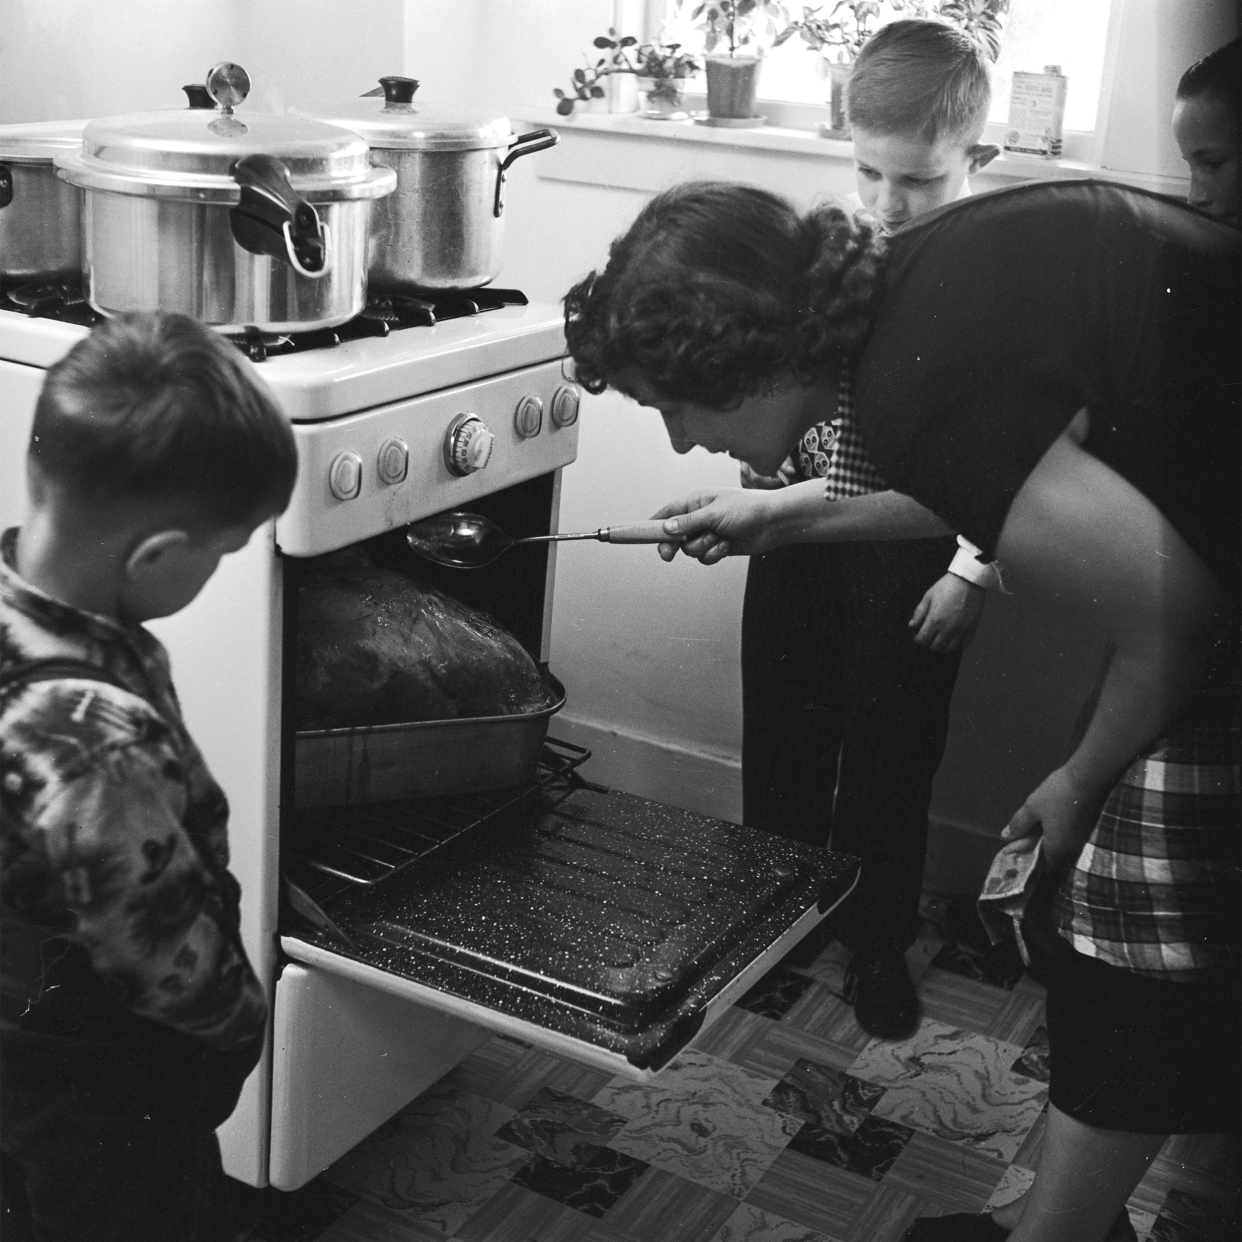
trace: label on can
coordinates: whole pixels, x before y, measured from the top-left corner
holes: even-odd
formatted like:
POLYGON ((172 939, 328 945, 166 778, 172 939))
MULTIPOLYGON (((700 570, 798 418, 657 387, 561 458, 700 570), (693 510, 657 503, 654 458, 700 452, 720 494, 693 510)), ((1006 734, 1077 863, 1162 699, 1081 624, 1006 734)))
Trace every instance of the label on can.
POLYGON ((1062 128, 1068 79, 1059 72, 1039 73, 1015 72, 1003 145, 1006 152, 1034 155, 1046 158, 1058 158, 1062 150, 1062 128))

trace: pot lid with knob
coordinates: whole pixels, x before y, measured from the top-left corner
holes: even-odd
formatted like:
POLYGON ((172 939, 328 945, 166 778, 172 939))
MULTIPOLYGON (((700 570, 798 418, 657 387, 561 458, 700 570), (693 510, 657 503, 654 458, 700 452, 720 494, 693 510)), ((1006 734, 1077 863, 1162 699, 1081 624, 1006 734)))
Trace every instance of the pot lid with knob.
POLYGON ((71 120, 0 125, 0 160, 16 163, 50 163, 57 155, 75 151, 81 146, 83 130, 88 120, 71 120))
POLYGON ((420 82, 412 78, 392 75, 380 78, 378 87, 357 98, 334 101, 317 106, 295 110, 296 114, 347 128, 362 136, 372 148, 397 150, 462 151, 510 146, 514 137, 509 117, 491 114, 463 112, 444 105, 414 100, 420 82))
POLYGON ((226 62, 214 67, 207 75, 205 90, 217 107, 204 107, 191 96, 191 107, 102 118, 85 124, 79 150, 65 149, 55 157, 58 176, 85 189, 207 203, 238 203, 240 188, 232 172, 239 161, 258 155, 278 160, 287 171, 289 183, 307 200, 321 202, 375 198, 390 193, 396 181, 390 170, 371 167, 367 143, 335 126, 307 118, 254 112, 233 113, 249 92, 249 79, 242 67, 226 62))

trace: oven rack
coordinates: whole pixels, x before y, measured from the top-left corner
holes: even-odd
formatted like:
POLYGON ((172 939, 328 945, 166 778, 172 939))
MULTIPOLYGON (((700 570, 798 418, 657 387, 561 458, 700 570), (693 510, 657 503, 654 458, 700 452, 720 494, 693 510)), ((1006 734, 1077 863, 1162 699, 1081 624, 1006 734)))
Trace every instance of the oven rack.
POLYGON ((294 809, 283 833, 282 870, 289 884, 316 903, 322 903, 350 889, 380 884, 493 820, 535 793, 546 791, 558 802, 573 789, 586 784, 575 770, 591 756, 588 749, 552 738, 545 738, 533 781, 520 787, 480 793, 330 807, 294 809))

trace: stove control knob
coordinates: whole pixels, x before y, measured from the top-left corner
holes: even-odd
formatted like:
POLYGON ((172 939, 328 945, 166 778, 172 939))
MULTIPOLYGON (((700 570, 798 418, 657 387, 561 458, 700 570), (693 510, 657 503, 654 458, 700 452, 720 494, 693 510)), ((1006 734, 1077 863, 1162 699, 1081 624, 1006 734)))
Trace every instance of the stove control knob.
POLYGON ((521 399, 516 407, 514 419, 517 433, 521 438, 530 438, 539 434, 542 429, 543 411, 543 402, 537 395, 529 394, 521 399))
POLYGON ((494 444, 494 435, 474 413, 458 414, 450 425, 444 444, 444 456, 447 467, 453 474, 464 476, 487 467, 494 444))
POLYGON ((552 422, 558 427, 567 427, 576 422, 578 417, 580 399, 578 391, 574 386, 563 385, 557 389, 552 399, 551 406, 551 414, 552 422))
POLYGON ((407 443, 399 437, 394 436, 385 440, 379 450, 377 461, 378 474, 383 483, 389 485, 399 484, 405 479, 408 468, 409 452, 407 443))
POLYGON ((333 460, 329 468, 328 480, 331 494, 339 500, 346 501, 356 498, 360 494, 362 477, 362 461, 357 453, 346 451, 338 454, 333 460))

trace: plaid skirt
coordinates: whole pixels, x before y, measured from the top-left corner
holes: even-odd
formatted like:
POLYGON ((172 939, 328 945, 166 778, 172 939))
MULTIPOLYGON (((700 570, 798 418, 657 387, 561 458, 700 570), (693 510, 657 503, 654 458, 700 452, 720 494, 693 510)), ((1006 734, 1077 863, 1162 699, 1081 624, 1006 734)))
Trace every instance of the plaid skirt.
POLYGON ((1079 858, 1061 879, 1052 902, 1051 919, 1058 933, 1078 953, 1117 967, 1160 979, 1189 982, 1205 972, 1237 963, 1239 896, 1239 730, 1236 723, 1194 723, 1158 740, 1131 765, 1114 787, 1079 858))

